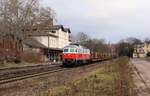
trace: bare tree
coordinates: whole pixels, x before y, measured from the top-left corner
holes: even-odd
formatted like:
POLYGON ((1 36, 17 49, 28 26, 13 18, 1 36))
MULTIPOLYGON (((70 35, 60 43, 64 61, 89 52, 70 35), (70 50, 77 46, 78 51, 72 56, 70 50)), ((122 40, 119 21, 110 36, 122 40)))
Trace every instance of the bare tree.
POLYGON ((133 45, 137 44, 141 44, 142 42, 140 39, 132 37, 128 37, 130 38, 126 38, 125 40, 121 40, 123 41, 130 44, 135 44, 133 45))
POLYGON ((150 44, 150 38, 145 38, 144 42, 150 44))
POLYGON ((78 41, 78 43, 88 48, 92 51, 97 52, 109 52, 110 48, 109 50, 109 45, 105 43, 105 40, 103 39, 98 39, 92 38, 83 32, 80 32, 76 35, 78 36, 74 36, 76 37, 76 41, 78 41))
POLYGON ((125 56, 132 57, 133 55, 134 49, 134 45, 139 44, 143 43, 142 42, 140 39, 134 38, 125 38, 127 39, 119 40, 121 41, 117 44, 116 45, 117 52, 119 56, 125 56))
MULTIPOLYGON (((15 42, 17 42, 22 43, 22 42, 26 37, 28 32, 34 31, 34 29, 42 29, 47 25, 52 25, 53 20, 52 20, 54 16, 54 13, 51 8, 46 7, 40 7, 39 4, 40 6, 39 0, 0 0, 0 35, 0 39, 5 38, 8 36, 11 36, 15 42), (40 28, 36 28, 39 27, 40 25, 40 28), (31 31, 26 31, 29 30, 31 31), (49 21, 51 22, 48 22, 49 21)), ((19 44, 17 44, 17 48, 20 48, 19 44)), ((5 45, 3 45, 4 47, 5 47, 5 45)), ((18 49, 15 50, 18 51, 18 49)), ((3 43, 5 44, 4 41, 3 43)))
POLYGON ((79 32, 76 36, 76 38, 77 42, 82 43, 80 44, 84 43, 90 39, 90 37, 86 34, 83 32, 79 32))
POLYGON ((48 21, 51 20, 50 24, 51 22, 52 24, 52 20, 54 17, 54 12, 51 8, 47 7, 46 8, 42 7, 39 7, 39 0, 0 0, 0 21, 2 26, 0 28, 0 32, 3 34, 14 34, 22 39, 24 38, 25 31, 22 29, 24 29, 35 26, 40 25, 44 25, 40 27, 45 27, 45 25, 48 25, 48 21))

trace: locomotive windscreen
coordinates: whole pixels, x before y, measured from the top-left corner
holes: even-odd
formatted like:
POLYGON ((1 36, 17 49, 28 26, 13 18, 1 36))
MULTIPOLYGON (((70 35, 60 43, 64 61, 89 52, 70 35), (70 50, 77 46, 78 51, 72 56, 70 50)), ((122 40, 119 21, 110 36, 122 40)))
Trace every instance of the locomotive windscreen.
POLYGON ((69 49, 64 49, 63 52, 69 52, 69 49))

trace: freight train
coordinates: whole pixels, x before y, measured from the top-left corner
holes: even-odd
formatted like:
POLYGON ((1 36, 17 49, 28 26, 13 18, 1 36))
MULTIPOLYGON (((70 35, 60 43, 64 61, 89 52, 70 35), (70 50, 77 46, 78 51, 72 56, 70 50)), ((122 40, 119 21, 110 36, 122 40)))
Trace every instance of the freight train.
POLYGON ((88 49, 78 44, 71 44, 63 48, 63 52, 62 57, 63 61, 62 61, 65 66, 67 65, 68 66, 85 64, 92 62, 105 60, 110 59, 114 57, 115 57, 115 55, 110 53, 106 53, 92 52, 88 49))

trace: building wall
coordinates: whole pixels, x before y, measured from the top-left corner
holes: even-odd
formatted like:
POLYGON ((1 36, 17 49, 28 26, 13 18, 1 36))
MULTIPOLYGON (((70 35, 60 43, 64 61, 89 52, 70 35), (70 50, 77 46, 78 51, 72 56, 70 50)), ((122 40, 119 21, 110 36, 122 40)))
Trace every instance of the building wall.
POLYGON ((42 52, 41 51, 41 49, 39 48, 33 48, 28 46, 24 44, 23 45, 23 51, 28 51, 38 53, 42 52))
POLYGON ((138 58, 138 54, 137 53, 133 53, 133 58, 138 58))
POLYGON ((61 49, 68 45, 69 45, 70 41, 69 40, 69 33, 67 32, 65 32, 60 29, 59 31, 58 29, 58 37, 59 35, 58 43, 58 47, 61 49))
POLYGON ((150 52, 150 44, 148 44, 144 43, 146 44, 137 45, 135 46, 133 56, 135 58, 141 58, 146 57, 148 52, 150 52))
MULTIPOLYGON (((50 37, 46 36, 35 36, 34 38, 47 47, 52 48, 57 48, 61 49, 66 46, 69 45, 70 41, 69 40, 69 35, 70 33, 62 31, 62 29, 58 29, 60 30, 57 30, 55 34, 52 34, 56 36, 48 36, 50 37)), ((50 31, 49 34, 51 34, 52 35, 50 31)))
POLYGON ((144 44, 143 50, 144 49, 146 53, 150 52, 150 44, 144 44))
POLYGON ((34 37, 34 38, 47 47, 52 48, 57 48, 58 46, 58 38, 50 36, 49 37, 47 36, 37 36, 39 37, 34 37), (48 43, 49 43, 49 44, 48 45, 48 43))
POLYGON ((22 57, 22 61, 30 63, 38 63, 50 61, 49 60, 47 56, 47 54, 45 54, 45 49, 41 48, 35 48, 25 44, 23 44, 23 50, 22 57))

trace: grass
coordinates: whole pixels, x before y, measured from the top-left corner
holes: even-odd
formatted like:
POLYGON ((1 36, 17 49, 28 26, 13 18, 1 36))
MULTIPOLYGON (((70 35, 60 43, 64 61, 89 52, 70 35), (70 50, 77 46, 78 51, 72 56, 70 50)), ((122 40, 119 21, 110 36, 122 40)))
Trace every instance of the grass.
POLYGON ((134 83, 133 85, 132 75, 132 71, 130 70, 129 59, 125 57, 123 57, 116 60, 116 61, 109 64, 107 64, 100 68, 98 68, 89 73, 85 76, 72 81, 73 82, 67 82, 64 84, 60 86, 54 87, 53 89, 49 89, 48 93, 47 91, 47 96, 133 96, 134 90, 133 92, 134 83))
POLYGON ((120 58, 115 65, 116 66, 114 66, 117 73, 115 77, 115 88, 116 92, 115 96, 135 96, 134 93, 135 95, 134 88, 133 73, 132 67, 131 69, 129 62, 129 59, 125 57, 122 58, 120 58))
POLYGON ((112 94, 113 90, 112 92, 112 86, 111 86, 113 79, 113 75, 111 74, 112 75, 107 74, 103 74, 102 72, 102 75, 100 70, 99 70, 97 71, 96 71, 89 75, 81 78, 70 83, 63 86, 56 87, 54 90, 54 94, 57 96, 104 96, 106 95, 107 96, 111 94, 112 94), (105 95, 104 94, 105 92, 105 95))

